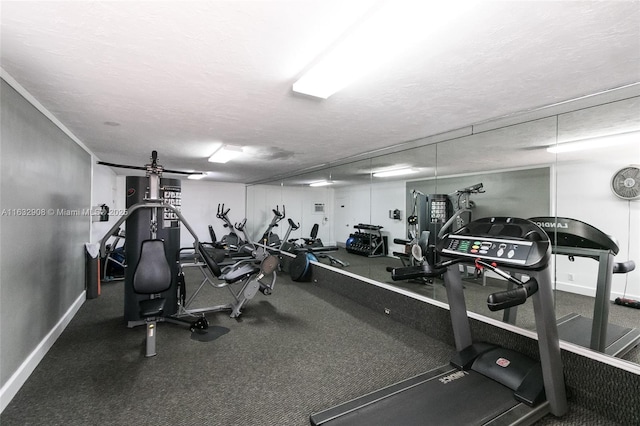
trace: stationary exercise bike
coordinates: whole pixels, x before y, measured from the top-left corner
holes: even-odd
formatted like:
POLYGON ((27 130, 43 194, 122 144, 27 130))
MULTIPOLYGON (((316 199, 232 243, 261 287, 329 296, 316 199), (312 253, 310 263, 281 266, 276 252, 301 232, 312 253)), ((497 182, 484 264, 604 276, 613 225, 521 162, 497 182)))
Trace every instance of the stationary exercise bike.
POLYGON ((286 217, 285 207, 283 204, 282 209, 282 213, 279 209, 279 206, 272 210, 273 214, 273 217, 267 229, 263 235, 260 242, 264 245, 270 248, 279 248, 282 243, 278 234, 273 232, 273 228, 277 227, 279 222, 286 217))
POLYGON ((297 223, 290 218, 288 218, 288 223, 289 225, 284 237, 281 242, 279 247, 280 251, 288 252, 292 252, 299 246, 298 242, 299 238, 290 238, 291 232, 298 230, 300 227, 300 223, 297 223))
POLYGON ((236 231, 235 233, 235 228, 228 216, 230 208, 225 208, 225 204, 218 204, 217 210, 216 217, 222 220, 224 224, 223 226, 229 230, 228 234, 224 235, 220 241, 221 245, 227 248, 232 251, 238 251, 241 246, 247 243, 236 231))
POLYGON ((349 263, 333 256, 329 253, 338 251, 340 249, 336 246, 325 246, 320 238, 317 237, 319 225, 314 223, 309 238, 301 238, 302 242, 297 244, 289 250, 296 254, 296 257, 291 261, 289 270, 292 281, 305 281, 309 279, 311 271, 311 261, 319 262, 322 259, 327 259, 330 265, 343 268, 349 266, 349 263))

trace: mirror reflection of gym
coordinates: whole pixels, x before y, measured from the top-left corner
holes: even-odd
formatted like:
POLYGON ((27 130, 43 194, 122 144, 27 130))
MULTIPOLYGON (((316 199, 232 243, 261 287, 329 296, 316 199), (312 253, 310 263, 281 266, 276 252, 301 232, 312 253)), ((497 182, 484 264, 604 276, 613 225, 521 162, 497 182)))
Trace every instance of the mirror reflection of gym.
MULTIPOLYGON (((353 221, 339 218, 352 217, 349 202, 356 199, 360 215, 371 218, 369 223, 383 226, 382 232, 388 239, 390 257, 380 266, 380 258, 359 257, 366 264, 348 271, 388 284, 397 285, 385 269, 390 266, 403 266, 399 256, 393 256, 394 252, 408 255, 404 244, 394 244, 393 239, 411 240, 405 219, 411 215, 413 203, 412 190, 416 189, 425 194, 455 194, 456 190, 481 182, 485 193, 471 195, 473 217, 500 214, 524 217, 545 216, 569 217, 586 222, 617 240, 620 249, 614 261, 638 260, 638 244, 634 237, 640 233, 638 201, 617 198, 610 188, 612 177, 619 170, 640 161, 640 150, 636 144, 615 146, 609 149, 569 153, 549 153, 546 148, 573 139, 584 139, 591 135, 623 134, 640 131, 640 120, 635 112, 640 107, 637 96, 608 103, 501 127, 491 128, 490 124, 476 127, 476 135, 454 132, 451 138, 444 137, 439 141, 429 137, 415 144, 429 144, 400 152, 381 155, 371 160, 371 171, 374 164, 390 165, 411 159, 415 165, 433 168, 430 173, 420 172, 402 178, 401 201, 397 196, 400 190, 392 181, 369 177, 367 186, 361 178, 361 164, 341 164, 330 168, 341 171, 341 184, 323 189, 334 193, 335 205, 328 211, 329 221, 336 216, 333 241, 339 246, 344 243, 353 221), (521 174, 522 180, 509 189, 510 173, 521 174), (390 219, 389 211, 399 207, 402 221, 390 219), (415 181, 432 182, 432 188, 416 188, 415 181)), ((580 314, 593 319, 596 293, 597 262, 589 259, 579 259, 567 265, 566 256, 555 256, 556 279, 554 283, 557 295, 568 295, 581 300, 585 308, 580 314)), ((638 270, 623 274, 615 274, 612 278, 609 322, 628 328, 628 324, 640 323, 639 310, 611 305, 615 298, 638 298, 638 270)), ((402 288, 446 303, 445 292, 438 287, 407 283, 402 288)), ((465 290, 483 292, 484 275, 476 277, 470 269, 465 290)), ((557 296, 556 305, 558 318, 576 310, 573 302, 557 296)), ((519 312, 515 324, 529 330, 532 326, 525 312, 519 312)), ((469 303, 469 310, 487 316, 480 297, 477 307, 469 303)), ((624 358, 637 363, 640 359, 637 347, 624 358)), ((303 185, 305 192, 311 194, 318 189, 303 185)), ((495 319, 504 320, 500 314, 495 319)))

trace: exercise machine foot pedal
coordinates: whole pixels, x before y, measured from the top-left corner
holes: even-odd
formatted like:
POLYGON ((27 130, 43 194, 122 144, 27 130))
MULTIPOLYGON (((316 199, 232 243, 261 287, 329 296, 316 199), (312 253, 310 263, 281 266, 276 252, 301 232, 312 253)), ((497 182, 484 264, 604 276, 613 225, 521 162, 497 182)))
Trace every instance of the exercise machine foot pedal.
POLYGON ((209 325, 208 320, 203 316, 197 320, 192 323, 191 322, 190 331, 193 332, 196 330, 204 330, 208 329, 209 325))

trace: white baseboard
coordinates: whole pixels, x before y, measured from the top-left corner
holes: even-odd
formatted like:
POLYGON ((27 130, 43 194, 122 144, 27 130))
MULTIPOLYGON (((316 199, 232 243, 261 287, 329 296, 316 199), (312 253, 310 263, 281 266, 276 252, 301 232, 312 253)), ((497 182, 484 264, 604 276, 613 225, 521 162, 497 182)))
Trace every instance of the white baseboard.
POLYGON ((0 412, 1 414, 14 397, 58 338, 86 300, 86 293, 84 290, 59 321, 26 359, 3 386, 0 390, 0 412))
POLYGON ((595 297, 595 288, 579 285, 574 282, 570 282, 556 281, 556 289, 562 291, 586 296, 595 297))
MULTIPOLYGON (((566 282, 556 281, 556 289, 567 292, 588 296, 595 297, 595 289, 591 287, 587 287, 579 285, 575 283, 570 282, 566 282)), ((625 297, 629 299, 640 300, 640 295, 630 294, 626 294, 626 296, 619 292, 612 291, 610 295, 610 300, 614 300, 618 297, 625 297)))

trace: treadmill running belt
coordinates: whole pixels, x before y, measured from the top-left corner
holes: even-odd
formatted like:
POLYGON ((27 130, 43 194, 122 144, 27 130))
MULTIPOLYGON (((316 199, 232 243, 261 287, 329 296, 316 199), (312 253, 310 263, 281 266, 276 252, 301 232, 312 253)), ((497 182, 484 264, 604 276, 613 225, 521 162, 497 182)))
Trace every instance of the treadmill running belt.
POLYGON ((346 425, 350 426, 427 425, 466 425, 483 424, 518 404, 514 398, 512 390, 472 370, 459 378, 443 383, 440 379, 458 371, 456 369, 449 372, 399 392, 393 393, 374 404, 367 405, 332 420, 322 421, 322 413, 312 416, 318 425, 329 425, 333 426, 346 425))
MULTIPOLYGON (((590 349, 591 341, 591 335, 593 324, 593 319, 576 314, 570 314, 558 320, 558 328, 559 338, 590 349)), ((625 336, 631 329, 609 323, 607 329, 605 347, 608 347, 625 336)))

